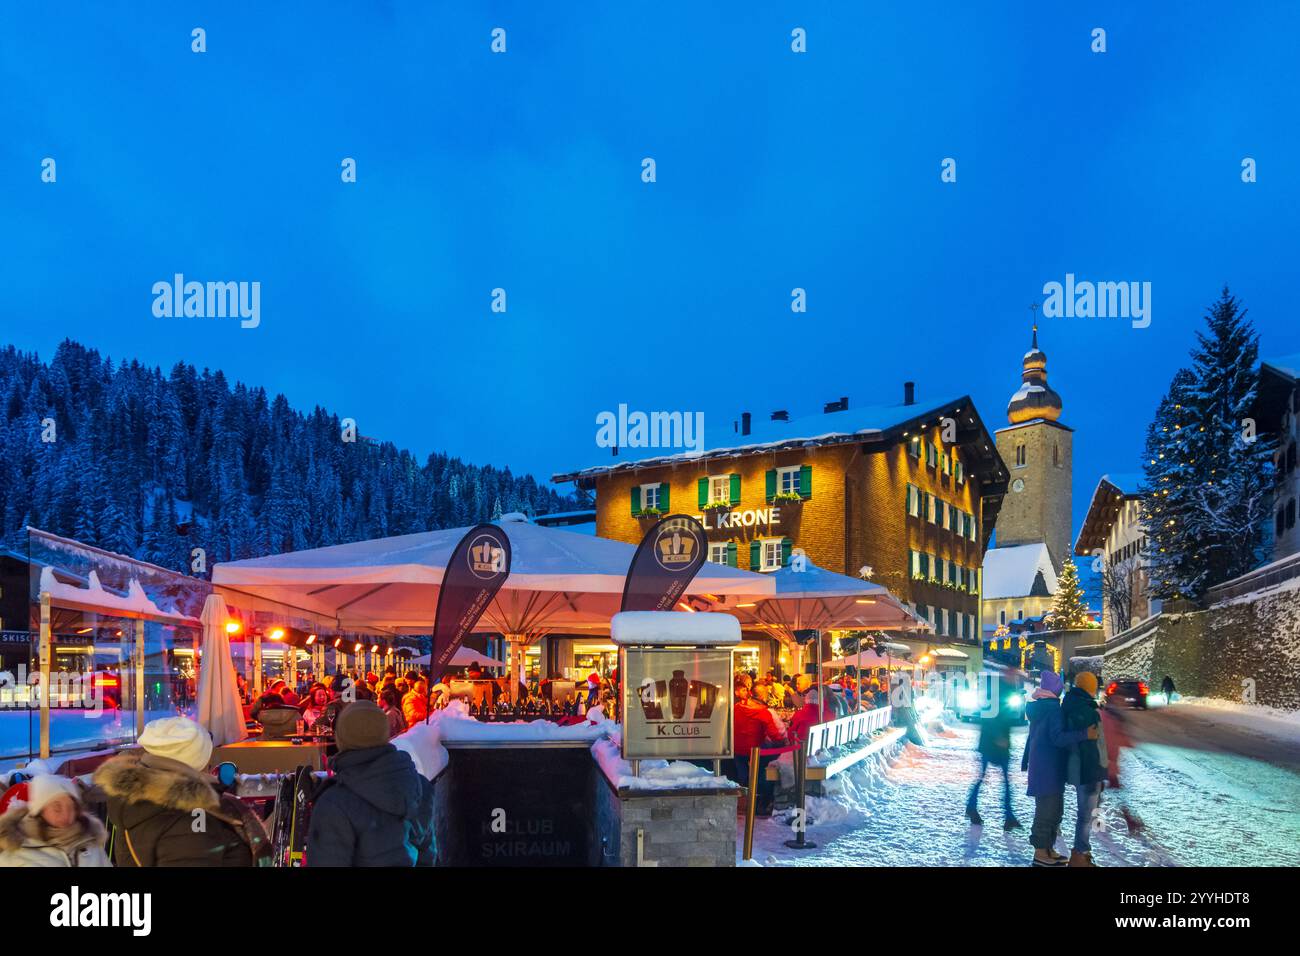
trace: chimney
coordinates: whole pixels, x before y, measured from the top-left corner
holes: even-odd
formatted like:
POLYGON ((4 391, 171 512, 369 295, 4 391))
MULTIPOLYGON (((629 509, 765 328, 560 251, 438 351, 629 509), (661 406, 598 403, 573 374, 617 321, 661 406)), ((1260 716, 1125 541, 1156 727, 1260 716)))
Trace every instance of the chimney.
POLYGON ((770 417, 772 421, 789 422, 789 412, 786 410, 777 410, 772 412, 770 417))
POLYGON ((824 413, 829 413, 848 410, 848 397, 841 397, 838 401, 828 402, 824 404, 824 413))
POLYGON ((741 434, 746 436, 751 433, 751 413, 747 411, 742 413, 741 420, 741 434))
POLYGON ((915 405, 915 383, 910 381, 904 382, 904 406, 915 405))

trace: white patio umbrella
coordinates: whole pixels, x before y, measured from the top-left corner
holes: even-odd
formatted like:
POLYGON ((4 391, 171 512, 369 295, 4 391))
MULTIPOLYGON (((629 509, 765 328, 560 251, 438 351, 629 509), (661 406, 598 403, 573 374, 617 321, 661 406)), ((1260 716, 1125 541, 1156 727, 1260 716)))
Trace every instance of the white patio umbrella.
MULTIPOLYGON (((215 565, 212 580, 238 604, 240 593, 270 599, 334 621, 341 630, 394 634, 428 634, 434 622, 438 593, 448 559, 468 529, 457 528, 365 541, 215 565)), ((607 634, 610 618, 619 611, 625 578, 636 547, 631 544, 533 524, 525 519, 498 521, 512 543, 511 573, 481 619, 477 630, 502 633, 518 649, 548 633, 581 630, 607 634)), ((695 609, 730 610, 737 604, 772 596, 776 589, 770 577, 707 562, 686 591, 695 609)), ((511 667, 517 666, 519 653, 511 652, 511 667)))
POLYGON ((248 737, 228 638, 225 628, 228 617, 227 605, 219 594, 213 593, 206 598, 201 617, 203 632, 197 691, 197 721, 208 729, 215 747, 233 743, 248 737))
MULTIPOLYGON (((452 655, 449 662, 450 666, 466 666, 476 663, 484 667, 502 667, 507 663, 490 657, 463 645, 452 655)), ((428 666, 431 662, 431 655, 425 654, 410 659, 409 664, 420 666, 428 666)))
MULTIPOLYGON (((823 569, 813 564, 801 553, 796 553, 788 566, 768 575, 775 585, 776 595, 751 602, 743 602, 735 611, 744 626, 759 629, 789 645, 795 643, 795 632, 801 630, 857 629, 915 631, 928 629, 929 625, 913 613, 883 586, 823 569)), ((818 641, 818 684, 822 682, 821 645, 818 641)))

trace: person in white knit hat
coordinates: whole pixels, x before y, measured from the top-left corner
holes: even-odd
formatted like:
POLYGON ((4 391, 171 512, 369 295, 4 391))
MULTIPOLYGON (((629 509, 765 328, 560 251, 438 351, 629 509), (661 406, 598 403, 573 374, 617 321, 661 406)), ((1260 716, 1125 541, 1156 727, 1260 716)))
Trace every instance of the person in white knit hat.
POLYGON ((187 717, 168 717, 149 722, 138 740, 145 753, 125 752, 105 762, 94 775, 94 781, 108 797, 108 817, 116 829, 113 850, 117 866, 249 866, 263 861, 270 848, 265 828, 254 812, 232 795, 219 793, 207 768, 213 745, 208 730, 187 717))
POLYGON ((26 802, 15 800, 0 819, 0 867, 106 867, 110 864, 104 849, 106 833, 102 823, 83 808, 79 787, 72 779, 47 773, 34 775, 26 784, 26 802))

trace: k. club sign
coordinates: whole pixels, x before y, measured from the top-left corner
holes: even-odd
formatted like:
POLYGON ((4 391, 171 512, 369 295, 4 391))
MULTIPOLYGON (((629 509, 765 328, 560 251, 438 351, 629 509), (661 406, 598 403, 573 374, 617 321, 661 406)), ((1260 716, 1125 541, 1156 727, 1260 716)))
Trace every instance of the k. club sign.
POLYGON ((733 653, 729 648, 629 648, 624 649, 623 755, 625 759, 660 758, 728 758, 732 756, 732 708, 731 689, 733 653))

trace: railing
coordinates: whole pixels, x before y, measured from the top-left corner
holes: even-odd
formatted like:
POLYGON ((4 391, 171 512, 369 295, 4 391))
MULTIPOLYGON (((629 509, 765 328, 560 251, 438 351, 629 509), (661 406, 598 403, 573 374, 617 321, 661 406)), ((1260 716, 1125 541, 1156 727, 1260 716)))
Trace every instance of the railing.
POLYGON ((811 757, 820 751, 844 745, 863 736, 888 727, 891 719, 891 707, 883 707, 851 715, 814 726, 808 729, 806 741, 807 754, 811 757))
POLYGON ((1208 589, 1205 593, 1203 603, 1207 606, 1219 603, 1300 577, 1300 552, 1208 589))

